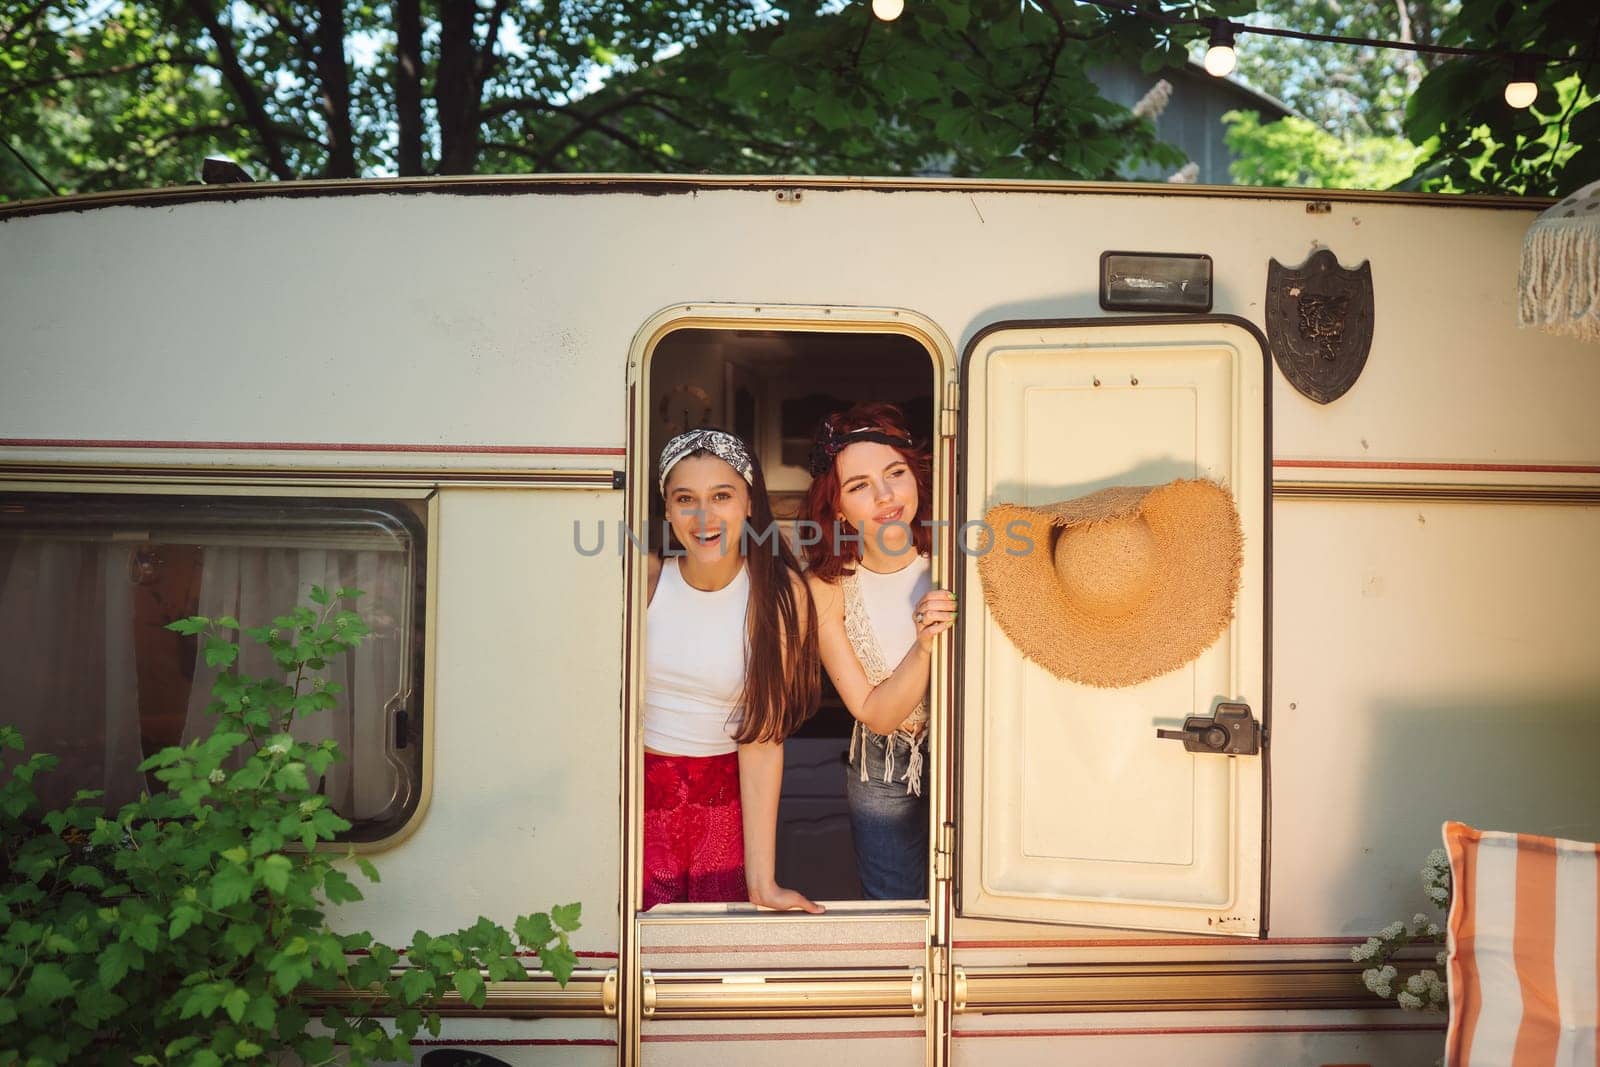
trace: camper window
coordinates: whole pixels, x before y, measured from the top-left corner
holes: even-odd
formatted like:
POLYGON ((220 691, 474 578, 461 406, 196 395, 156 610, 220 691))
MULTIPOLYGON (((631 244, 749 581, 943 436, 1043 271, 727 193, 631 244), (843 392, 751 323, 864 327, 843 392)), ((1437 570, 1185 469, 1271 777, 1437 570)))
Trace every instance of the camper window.
MULTIPOLYGON (((334 808, 354 824, 344 839, 369 842, 392 835, 414 811, 420 792, 423 520, 404 503, 366 500, 291 500, 260 497, 39 494, 0 495, 0 648, 0 691, 7 695, 7 719, 22 731, 28 751, 50 752, 61 760, 57 770, 36 785, 47 807, 64 803, 79 789, 104 789, 102 803, 111 809, 160 784, 135 770, 144 757, 209 731, 207 708, 216 671, 206 665, 197 640, 165 629, 166 623, 189 616, 236 617, 245 626, 264 625, 306 599, 312 585, 364 590, 355 606, 374 631, 359 648, 326 668, 345 691, 340 707, 299 718, 293 730, 307 739, 334 738, 345 756, 318 784, 334 808)), ((239 671, 260 676, 273 672, 271 655, 242 635, 239 671)))

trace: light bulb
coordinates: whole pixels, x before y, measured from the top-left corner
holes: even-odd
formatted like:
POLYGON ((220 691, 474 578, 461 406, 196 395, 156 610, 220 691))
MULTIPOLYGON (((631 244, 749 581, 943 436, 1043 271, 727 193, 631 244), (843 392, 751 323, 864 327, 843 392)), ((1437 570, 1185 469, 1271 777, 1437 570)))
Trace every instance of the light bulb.
POLYGON ((1507 104, 1513 108, 1522 109, 1530 107, 1536 100, 1538 93, 1538 87, 1536 83, 1529 81, 1512 81, 1507 84, 1504 93, 1504 98, 1507 104))
POLYGON ((904 0, 872 0, 871 6, 874 15, 882 21, 894 21, 901 15, 904 9, 904 0))
POLYGON ((1215 77, 1226 77, 1236 68, 1237 56, 1234 48, 1229 45, 1216 45, 1209 48, 1204 57, 1203 64, 1207 73, 1215 77))
POLYGON ((1538 86, 1535 80, 1535 67, 1533 58, 1525 55, 1514 55, 1512 59, 1512 68, 1510 78, 1504 92, 1504 100, 1511 108, 1522 109, 1530 107, 1536 100, 1538 93, 1538 86))
POLYGON ((1227 19, 1212 19, 1212 30, 1208 42, 1209 46, 1202 63, 1207 73, 1215 77, 1225 77, 1235 69, 1237 62, 1237 57, 1234 47, 1234 27, 1227 19))

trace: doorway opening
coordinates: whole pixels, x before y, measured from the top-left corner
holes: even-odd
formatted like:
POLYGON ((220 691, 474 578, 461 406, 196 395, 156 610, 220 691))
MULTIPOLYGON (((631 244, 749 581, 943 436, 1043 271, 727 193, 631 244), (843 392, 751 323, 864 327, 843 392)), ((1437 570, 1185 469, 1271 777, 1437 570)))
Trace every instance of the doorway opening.
MULTIPOLYGON (((900 332, 740 328, 682 328, 658 341, 651 356, 646 414, 648 471, 668 439, 684 430, 703 427, 726 430, 746 440, 762 465, 776 519, 794 546, 798 513, 810 481, 808 458, 817 424, 826 416, 865 401, 893 403, 902 410, 915 440, 925 446, 934 442, 937 368, 930 350, 916 338, 900 332)), ((780 884, 821 902, 861 899, 846 797, 846 762, 854 720, 823 671, 820 709, 785 745, 784 774, 777 830, 776 878, 780 884)), ((650 551, 659 551, 665 505, 652 491, 645 529, 651 533, 650 551)))

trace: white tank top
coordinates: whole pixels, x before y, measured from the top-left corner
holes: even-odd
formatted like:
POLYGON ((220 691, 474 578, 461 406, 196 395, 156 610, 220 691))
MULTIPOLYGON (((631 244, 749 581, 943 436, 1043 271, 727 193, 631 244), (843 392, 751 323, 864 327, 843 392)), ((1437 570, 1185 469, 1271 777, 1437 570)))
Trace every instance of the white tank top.
POLYGON ((916 627, 913 617, 915 606, 932 588, 930 561, 927 556, 918 555, 912 562, 899 571, 888 573, 874 572, 859 564, 854 568, 862 600, 887 668, 891 671, 899 665, 916 640, 916 627))
POLYGON ((647 611, 646 662, 643 722, 644 746, 661 753, 685 756, 715 756, 737 751, 732 735, 737 730, 745 681, 749 576, 744 566, 725 588, 708 592, 692 588, 682 577, 675 557, 663 561, 658 584, 647 611))

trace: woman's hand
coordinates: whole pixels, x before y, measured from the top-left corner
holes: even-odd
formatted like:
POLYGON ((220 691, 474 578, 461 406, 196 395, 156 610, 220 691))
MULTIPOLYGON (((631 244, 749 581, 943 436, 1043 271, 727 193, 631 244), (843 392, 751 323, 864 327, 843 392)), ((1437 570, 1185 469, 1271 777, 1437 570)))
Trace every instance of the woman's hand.
POLYGON ((826 910, 796 891, 772 883, 765 886, 750 885, 748 889, 748 898, 751 903, 763 907, 778 910, 801 910, 811 914, 821 914, 826 910))
POLYGON ((934 639, 939 634, 952 628, 957 615, 956 599, 954 594, 947 590, 934 589, 927 593, 919 602, 913 612, 913 621, 916 627, 917 643, 923 652, 931 653, 934 639))

